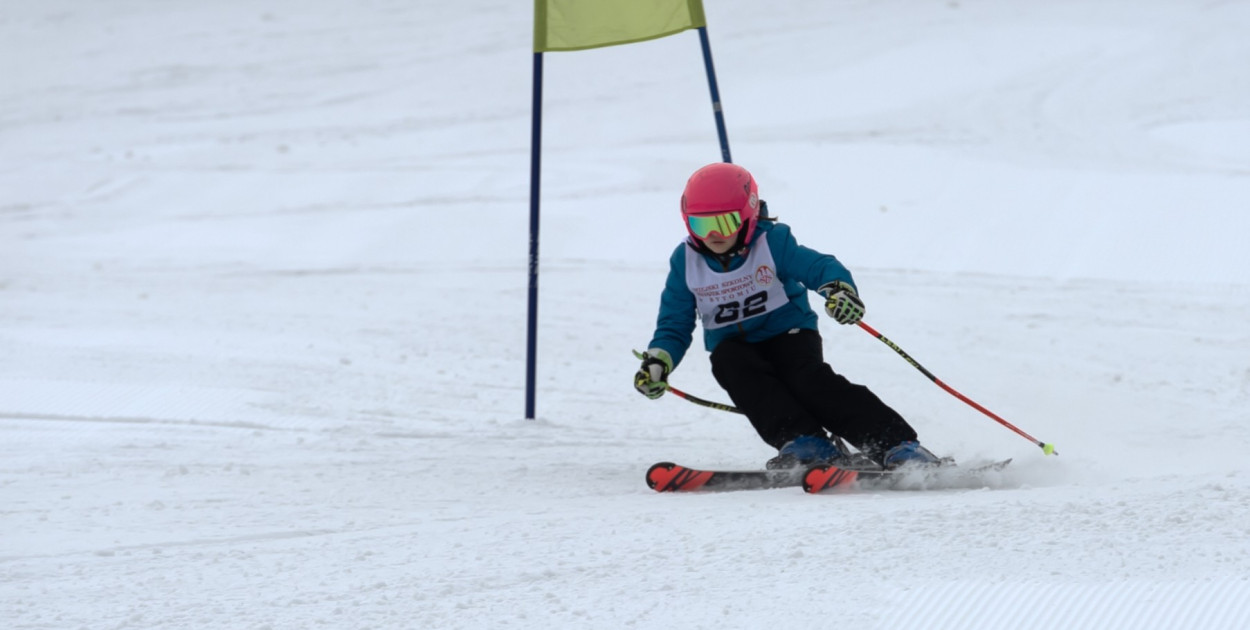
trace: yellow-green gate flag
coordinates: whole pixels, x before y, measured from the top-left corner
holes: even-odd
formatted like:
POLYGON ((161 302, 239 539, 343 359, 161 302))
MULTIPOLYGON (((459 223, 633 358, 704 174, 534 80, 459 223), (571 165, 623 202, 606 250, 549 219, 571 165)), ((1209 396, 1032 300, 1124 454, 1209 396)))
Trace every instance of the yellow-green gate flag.
POLYGON ((551 51, 568 51, 623 44, 664 37, 685 30, 707 26, 701 0, 535 0, 535 22, 534 49, 536 53, 551 51))

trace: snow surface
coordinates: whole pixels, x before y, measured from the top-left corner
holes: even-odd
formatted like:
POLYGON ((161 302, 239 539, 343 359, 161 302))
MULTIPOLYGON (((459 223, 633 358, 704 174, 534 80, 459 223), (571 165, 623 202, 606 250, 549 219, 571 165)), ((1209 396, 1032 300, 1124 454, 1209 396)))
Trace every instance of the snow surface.
MULTIPOLYGON (((538 420, 523 419, 532 6, 520 1, 10 2, 0 8, 0 618, 6 628, 1158 628, 1250 628, 1250 63, 1250 2, 1161 1, 707 2, 707 11, 734 159, 756 172, 763 196, 805 244, 836 254, 857 273, 871 323, 948 383, 1061 451, 1054 458, 944 393, 868 334, 822 322, 829 362, 903 411, 932 449, 971 462, 1013 456, 1015 464, 981 488, 807 496, 799 490, 661 496, 645 488, 643 473, 656 460, 749 469, 771 455, 741 418, 668 397, 652 403, 632 391, 633 350, 648 342, 669 251, 682 236, 676 200, 689 172, 720 157, 695 33, 630 46, 546 56, 538 420)), ((696 348, 672 381, 695 395, 725 401, 696 348)))

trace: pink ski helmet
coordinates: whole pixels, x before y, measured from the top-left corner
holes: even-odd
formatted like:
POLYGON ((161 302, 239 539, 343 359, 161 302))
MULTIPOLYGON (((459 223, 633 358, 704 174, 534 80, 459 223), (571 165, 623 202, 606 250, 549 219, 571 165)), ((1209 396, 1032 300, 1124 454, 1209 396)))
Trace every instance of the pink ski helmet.
POLYGON ((688 233, 697 241, 701 241, 714 231, 728 238, 743 230, 743 236, 739 243, 749 243, 758 220, 760 203, 756 181, 746 169, 731 163, 715 163, 700 168, 689 178, 681 199, 681 213, 688 233))

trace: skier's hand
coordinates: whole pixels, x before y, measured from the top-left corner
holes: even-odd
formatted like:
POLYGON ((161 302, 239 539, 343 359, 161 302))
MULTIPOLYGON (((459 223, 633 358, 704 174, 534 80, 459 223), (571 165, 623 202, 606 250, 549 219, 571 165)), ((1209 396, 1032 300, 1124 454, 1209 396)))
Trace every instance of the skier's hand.
POLYGON ((853 286, 843 281, 835 281, 821 286, 817 291, 826 297, 825 309, 828 315, 841 324, 848 325, 854 324, 860 321, 865 313, 864 305, 853 286))
POLYGON ((635 356, 643 362, 634 379, 634 386, 641 393, 651 399, 656 399, 663 395, 668 386, 666 380, 673 367, 672 358, 667 351, 657 348, 652 348, 642 353, 634 351, 635 356))

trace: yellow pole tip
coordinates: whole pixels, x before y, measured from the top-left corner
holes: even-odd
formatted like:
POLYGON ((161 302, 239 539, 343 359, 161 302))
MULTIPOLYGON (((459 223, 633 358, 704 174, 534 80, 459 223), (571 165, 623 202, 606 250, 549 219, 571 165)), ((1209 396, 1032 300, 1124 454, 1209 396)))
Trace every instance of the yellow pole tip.
POLYGON ((1042 447, 1045 455, 1057 455, 1054 444, 1046 443, 1042 447))

